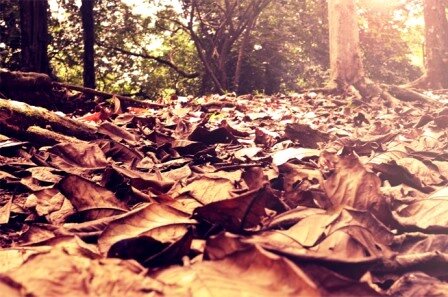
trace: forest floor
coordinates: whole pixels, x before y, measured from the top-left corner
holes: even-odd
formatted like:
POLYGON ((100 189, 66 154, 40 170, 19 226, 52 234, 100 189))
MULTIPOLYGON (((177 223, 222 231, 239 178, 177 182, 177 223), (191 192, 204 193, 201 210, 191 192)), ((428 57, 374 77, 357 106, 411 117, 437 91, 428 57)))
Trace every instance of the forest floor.
MULTIPOLYGON (((448 296, 448 96, 431 94, 435 103, 403 102, 391 108, 374 99, 367 103, 351 97, 330 96, 310 92, 291 96, 220 96, 172 98, 163 109, 131 108, 122 112, 119 99, 112 100, 114 105, 73 119, 90 126, 99 138, 91 141, 72 140, 44 146, 38 140, 0 135, 0 296, 227 296, 448 296)), ((1 112, 0 121, 5 121, 5 113, 1 112)))

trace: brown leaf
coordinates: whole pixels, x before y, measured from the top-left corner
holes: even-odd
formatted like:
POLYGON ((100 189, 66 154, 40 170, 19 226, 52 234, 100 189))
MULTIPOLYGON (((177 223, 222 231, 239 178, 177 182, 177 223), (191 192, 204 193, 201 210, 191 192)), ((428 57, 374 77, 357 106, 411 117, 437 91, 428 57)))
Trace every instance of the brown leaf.
POLYGON ((270 147, 274 146, 277 141, 278 135, 267 130, 259 127, 256 127, 255 132, 255 138, 254 140, 255 144, 262 145, 265 147, 270 147))
POLYGON ((421 161, 417 159, 413 158, 402 158, 397 161, 397 164, 407 169, 412 174, 416 176, 421 180, 423 184, 428 186, 441 184, 444 181, 441 178, 440 174, 435 171, 431 169, 421 161))
POLYGON ((234 143, 238 140, 233 136, 229 130, 223 127, 210 131, 205 128, 201 126, 199 126, 189 135, 188 139, 194 141, 201 142, 206 144, 229 143, 234 143))
POLYGON ((107 122, 103 122, 99 127, 97 131, 112 138, 114 141, 119 142, 123 140, 127 141, 128 143, 132 144, 137 143, 135 142, 139 140, 139 137, 131 133, 126 130, 111 123, 106 121, 107 122))
POLYGON ((189 253, 193 237, 191 230, 180 238, 172 243, 164 243, 147 236, 140 236, 122 240, 112 245, 107 254, 108 257, 127 259, 134 259, 144 266, 152 268, 174 264, 180 264, 182 258, 189 253))
POLYGON ((144 158, 143 154, 122 144, 112 140, 99 139, 94 142, 99 146, 106 157, 110 158, 116 162, 121 162, 126 164, 131 167, 135 166, 139 162, 144 158))
POLYGON ((448 216, 446 215, 448 211, 448 199, 432 198, 434 199, 426 199, 421 201, 417 201, 403 208, 393 212, 393 215, 399 224, 406 228, 416 230, 423 230, 429 232, 447 232, 448 228, 448 216))
POLYGON ((326 256, 330 258, 342 260, 353 260, 373 257, 377 258, 383 256, 382 251, 378 246, 372 233, 364 227, 356 226, 346 226, 348 227, 341 228, 328 235, 313 251, 318 255, 326 256))
POLYGON ((7 203, 0 207, 0 225, 9 223, 11 211, 12 202, 12 198, 8 200, 7 203))
POLYGON ((74 144, 70 143, 60 143, 47 150, 59 158, 52 159, 51 163, 58 166, 56 167, 64 170, 71 167, 94 168, 104 168, 108 163, 104 154, 98 145, 91 143, 78 143, 74 144))
POLYGON ((205 220, 213 224, 217 224, 222 226, 228 230, 236 233, 244 231, 255 230, 259 230, 262 224, 261 223, 269 217, 268 209, 279 211, 284 211, 283 205, 268 186, 262 188, 257 190, 253 190, 238 197, 221 201, 214 202, 198 208, 195 211, 194 217, 196 218, 205 220))
POLYGON ((135 210, 129 213, 129 215, 118 219, 110 224, 101 235, 98 241, 98 245, 100 250, 103 254, 107 253, 112 245, 124 239, 132 238, 138 236, 148 236, 163 243, 176 241, 187 233, 189 226, 196 224, 196 221, 189 219, 189 215, 168 206, 154 203, 135 210))
POLYGON ((442 253, 447 253, 448 249, 448 235, 444 234, 435 234, 413 233, 406 233, 398 236, 394 239, 394 244, 393 249, 401 253, 406 254, 431 253, 431 252, 442 253))
POLYGON ((261 188, 264 184, 265 184, 269 182, 268 178, 265 174, 263 168, 259 167, 248 167, 250 168, 246 168, 242 175, 242 177, 244 181, 250 190, 261 188))
POLYGON ((13 297, 22 297, 26 294, 25 292, 26 290, 19 284, 14 281, 10 278, 6 276, 0 275, 0 291, 4 296, 13 297))
POLYGON ((60 210, 66 198, 56 189, 52 188, 53 189, 45 189, 34 193, 28 196, 25 206, 29 208, 34 207, 36 211, 39 216, 44 216, 56 211, 60 210))
POLYGON ((296 123, 288 124, 285 129, 285 136, 292 140, 298 140, 304 147, 308 148, 317 149, 319 143, 325 142, 329 140, 329 136, 326 134, 312 128, 307 125, 296 123))
POLYGON ((402 276, 401 278, 396 281, 388 291, 388 296, 398 297, 403 296, 415 296, 438 297, 445 296, 448 291, 448 284, 437 279, 420 272, 414 272, 402 276))
POLYGON ((68 175, 58 183, 58 187, 62 194, 69 199, 72 204, 78 212, 85 211, 91 211, 93 217, 89 218, 107 216, 119 212, 124 212, 128 207, 121 201, 110 191, 85 179, 75 175, 68 175))
POLYGON ((241 179, 242 172, 238 170, 239 171, 227 172, 223 172, 211 173, 198 176, 193 178, 191 182, 185 187, 179 193, 187 193, 194 198, 199 202, 204 205, 214 202, 231 198, 235 189, 235 183, 241 179))
POLYGON ((130 183, 131 186, 136 188, 140 190, 151 190, 157 193, 165 193, 170 190, 174 183, 174 181, 170 179, 164 179, 162 175, 154 173, 150 174, 113 165, 107 168, 103 177, 103 181, 107 187, 115 191, 120 184, 116 182, 118 181, 117 175, 126 178, 121 183, 130 183))
POLYGON ((251 159, 261 152, 263 149, 259 147, 248 147, 237 150, 234 154, 234 156, 239 159, 245 160, 247 159, 251 159))
POLYGON ((276 216, 270 221, 269 226, 271 228, 276 228, 283 229, 291 226, 297 223, 303 219, 307 217, 311 216, 315 214, 324 214, 326 211, 322 209, 315 208, 303 207, 299 206, 299 207, 290 210, 280 214, 276 216))
POLYGON ((50 183, 56 183, 60 181, 62 177, 61 175, 55 174, 61 172, 49 167, 43 167, 40 166, 36 167, 29 168, 25 171, 31 172, 31 174, 32 178, 37 180, 41 182, 50 183))
POLYGON ((4 273, 8 271, 19 267, 32 256, 37 254, 49 252, 52 249, 49 245, 44 247, 36 247, 14 248, 8 248, 0 250, 0 273, 4 273))
MULTIPOLYGON (((147 296, 150 291, 160 291, 162 287, 159 282, 143 275, 144 269, 125 261, 108 259, 106 260, 92 260, 84 257, 69 255, 58 249, 55 249, 48 253, 37 255, 31 258, 24 264, 20 267, 8 273, 7 276, 15 282, 22 286, 34 296, 39 297, 82 296, 104 296, 105 293, 110 296, 147 296)), ((2 280, 3 285, 10 285, 6 283, 2 280)))
POLYGON ((287 230, 280 230, 276 232, 284 234, 298 242, 301 245, 305 247, 310 247, 315 245, 318 241, 326 232, 330 224, 332 223, 339 217, 340 213, 338 212, 332 214, 314 214, 304 218, 299 222, 287 230))
POLYGON ((276 152, 272 154, 273 161, 273 165, 274 164, 278 166, 282 165, 292 159, 296 159, 301 160, 305 158, 316 157, 320 156, 320 150, 307 148, 286 148, 288 149, 281 150, 276 152))
POLYGON ((235 253, 230 256, 218 261, 207 261, 183 267, 173 267, 154 274, 156 279, 167 285, 166 295, 199 296, 272 296, 273 292, 279 296, 321 296, 313 282, 309 280, 305 273, 287 259, 275 255, 260 248, 253 248, 235 253))
POLYGON ((338 157, 335 166, 335 172, 323 183, 323 187, 334 208, 343 206, 347 206, 362 210, 374 209, 378 210, 381 206, 383 197, 380 194, 381 181, 375 174, 366 170, 355 155, 351 154, 344 156, 338 157))
POLYGON ((385 295, 376 291, 365 282, 352 279, 339 274, 320 265, 303 263, 304 264, 299 265, 318 286, 324 296, 341 297, 356 297, 360 296, 367 297, 379 297, 385 295))

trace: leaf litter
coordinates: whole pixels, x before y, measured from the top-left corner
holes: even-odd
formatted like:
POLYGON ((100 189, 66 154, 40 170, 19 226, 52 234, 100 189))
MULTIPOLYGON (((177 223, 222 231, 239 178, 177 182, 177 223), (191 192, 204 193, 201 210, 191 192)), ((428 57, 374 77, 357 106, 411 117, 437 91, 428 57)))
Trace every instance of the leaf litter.
POLYGON ((88 124, 97 133, 98 139, 93 141, 62 142, 52 146, 42 146, 32 140, 0 136, 0 290, 3 296, 362 296, 448 296, 448 181, 448 134, 442 108, 424 103, 401 103, 391 109, 380 102, 362 103, 355 99, 313 93, 290 96, 208 96, 183 100, 174 98, 166 108, 158 110, 134 108, 122 112, 118 98, 113 102, 115 113, 101 118, 92 114, 72 119, 88 124))

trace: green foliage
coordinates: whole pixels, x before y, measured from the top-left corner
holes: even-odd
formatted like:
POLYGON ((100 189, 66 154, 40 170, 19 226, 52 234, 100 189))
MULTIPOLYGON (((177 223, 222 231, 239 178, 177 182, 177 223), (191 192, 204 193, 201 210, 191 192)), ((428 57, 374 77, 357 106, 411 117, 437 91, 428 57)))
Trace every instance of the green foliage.
POLYGON ((284 0, 275 2, 262 14, 252 37, 252 48, 245 75, 248 88, 244 90, 248 92, 252 89, 262 89, 268 93, 283 92, 323 84, 327 79, 326 70, 329 66, 327 9, 325 0, 305 1, 284 0))
POLYGON ((15 70, 19 68, 20 64, 20 33, 19 14, 18 1, 12 0, 1 0, 0 3, 0 67, 3 67, 15 70))
MULTIPOLYGON (((163 28, 163 24, 156 15, 151 17, 140 14, 131 7, 118 0, 111 1, 98 1, 94 9, 96 27, 95 28, 97 43, 95 47, 96 54, 95 59, 97 83, 98 89, 120 93, 144 95, 148 97, 155 97, 163 91, 170 92, 197 92, 198 81, 186 81, 175 72, 151 59, 133 56, 111 49, 111 47, 115 47, 138 54, 147 54, 156 56, 165 57, 187 70, 195 69, 198 65, 194 48, 186 34, 180 31, 174 32, 169 28, 163 28)), ((50 30, 53 37, 50 49, 50 55, 57 76, 66 81, 82 85, 82 32, 79 8, 73 0, 57 0, 60 11, 52 15, 50 30)), ((166 7, 157 13, 161 14, 170 7, 166 7)))
POLYGON ((407 19, 403 17, 395 17, 393 11, 367 11, 363 15, 364 21, 360 31, 360 40, 364 55, 364 64, 367 74, 372 78, 377 81, 390 84, 402 84, 418 78, 421 74, 420 68, 412 64, 410 58, 411 52, 409 44, 403 39, 404 33, 402 28, 406 28, 405 23, 407 19))

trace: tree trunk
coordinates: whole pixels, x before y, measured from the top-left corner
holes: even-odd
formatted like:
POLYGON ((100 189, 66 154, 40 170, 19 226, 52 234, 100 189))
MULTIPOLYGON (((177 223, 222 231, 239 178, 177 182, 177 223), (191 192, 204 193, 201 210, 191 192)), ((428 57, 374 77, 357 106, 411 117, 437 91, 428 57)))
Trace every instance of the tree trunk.
POLYGON ((345 90, 349 85, 354 85, 364 78, 364 71, 361 56, 358 22, 354 0, 329 0, 328 6, 330 51, 330 68, 331 74, 330 86, 345 90))
POLYGON ((425 63, 426 71, 423 76, 410 84, 411 87, 437 89, 448 88, 448 23, 445 9, 446 7, 445 1, 441 0, 424 0, 425 39, 425 63))
POLYGON ((82 0, 81 10, 82 24, 83 29, 84 51, 83 59, 84 63, 83 80, 84 86, 90 88, 95 89, 95 77, 94 54, 95 54, 94 47, 95 40, 94 21, 93 9, 94 5, 94 0, 82 0))
POLYGON ((236 93, 239 94, 240 88, 240 84, 242 69, 243 62, 246 49, 248 42, 249 42, 250 34, 254 26, 255 20, 252 20, 249 24, 245 31, 241 41, 240 47, 238 51, 237 61, 236 65, 235 72, 233 79, 233 88, 236 93))
MULTIPOLYGON (((408 101, 411 99, 429 102, 432 100, 424 96, 416 96, 416 93, 402 88, 396 87, 390 88, 384 87, 382 88, 365 76, 361 55, 361 51, 359 39, 359 29, 356 11, 355 0, 328 0, 329 22, 330 60, 330 82, 328 87, 331 89, 345 92, 349 92, 366 100, 373 98, 380 98, 384 100, 387 105, 392 106, 398 104, 398 99, 408 101)), ((436 1, 443 2, 440 0, 427 0, 427 2, 432 2, 436 1)))
POLYGON ((48 17, 47 12, 48 4, 48 0, 20 0, 20 17, 21 39, 21 66, 23 70, 28 71, 45 73, 50 75, 52 75, 47 52, 48 40, 48 17))

